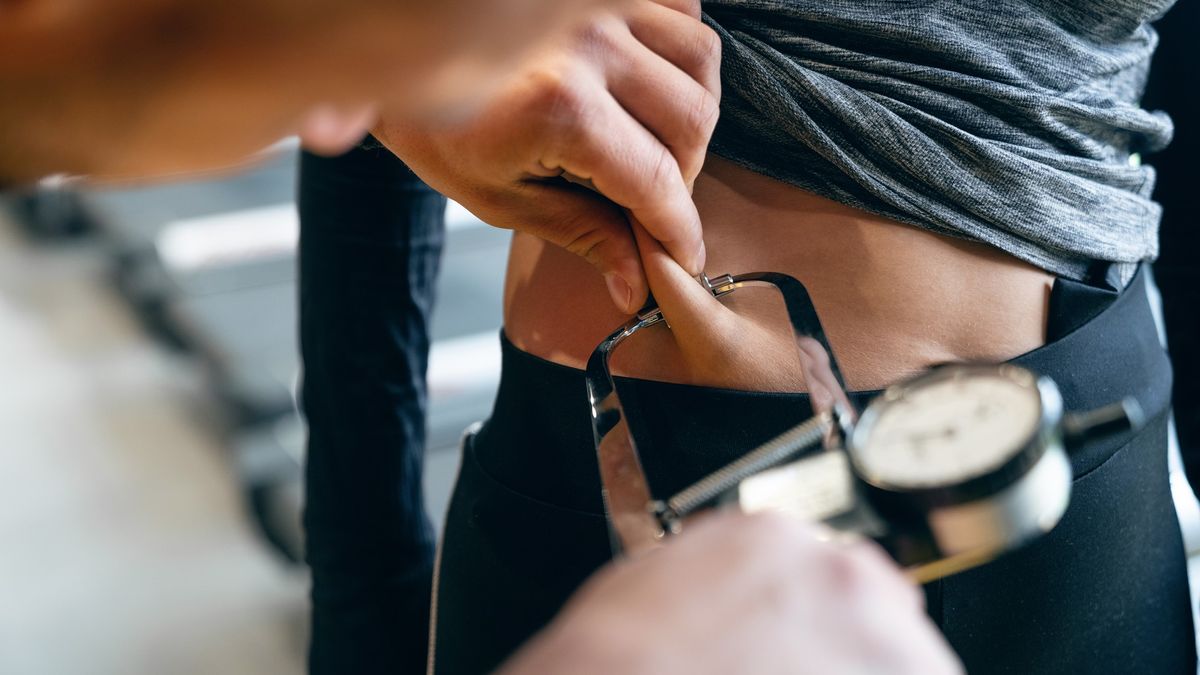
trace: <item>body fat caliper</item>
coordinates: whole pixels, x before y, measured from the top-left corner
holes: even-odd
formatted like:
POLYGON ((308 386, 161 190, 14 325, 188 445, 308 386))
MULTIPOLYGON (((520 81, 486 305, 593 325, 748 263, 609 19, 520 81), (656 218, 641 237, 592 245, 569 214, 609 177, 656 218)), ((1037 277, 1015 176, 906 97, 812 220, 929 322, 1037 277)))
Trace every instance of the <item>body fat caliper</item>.
POLYGON ((751 273, 698 280, 717 299, 749 285, 772 287, 781 293, 801 358, 814 416, 673 495, 652 495, 610 368, 610 358, 619 345, 638 332, 666 321, 654 301, 597 347, 587 364, 586 379, 607 518, 615 553, 638 553, 683 530, 687 517, 705 509, 732 504, 747 512, 776 510, 828 525, 831 533, 875 539, 917 581, 925 582, 977 566, 1052 530, 1069 504, 1072 475, 1067 450, 1096 438, 1129 432, 1141 424, 1141 410, 1131 398, 1094 411, 1067 414, 1054 381, 1012 364, 957 364, 941 366, 887 388, 859 414, 847 397, 841 371, 807 290, 797 279, 779 273, 751 273))

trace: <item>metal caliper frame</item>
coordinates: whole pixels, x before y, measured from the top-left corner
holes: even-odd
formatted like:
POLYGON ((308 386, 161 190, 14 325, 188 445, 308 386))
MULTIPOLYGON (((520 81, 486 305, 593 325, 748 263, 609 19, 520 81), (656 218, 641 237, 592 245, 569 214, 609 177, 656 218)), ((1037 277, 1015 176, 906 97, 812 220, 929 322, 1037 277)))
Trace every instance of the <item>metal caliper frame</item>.
MULTIPOLYGON (((585 373, 605 507, 614 554, 636 554, 657 545, 667 532, 673 531, 670 502, 655 501, 646 478, 610 368, 611 357, 618 347, 637 332, 666 321, 652 297, 646 307, 602 342, 591 355, 585 373)), ((797 279, 781 273, 754 272, 737 275, 724 275, 711 280, 702 274, 699 278, 701 285, 717 299, 744 287, 761 286, 772 287, 781 292, 799 351, 809 356, 804 374, 817 416, 780 437, 800 431, 804 438, 818 442, 836 427, 835 419, 844 426, 853 415, 841 371, 807 290, 797 279)), ((724 470, 750 474, 766 461, 779 462, 791 446, 779 448, 777 439, 750 453, 724 470)))

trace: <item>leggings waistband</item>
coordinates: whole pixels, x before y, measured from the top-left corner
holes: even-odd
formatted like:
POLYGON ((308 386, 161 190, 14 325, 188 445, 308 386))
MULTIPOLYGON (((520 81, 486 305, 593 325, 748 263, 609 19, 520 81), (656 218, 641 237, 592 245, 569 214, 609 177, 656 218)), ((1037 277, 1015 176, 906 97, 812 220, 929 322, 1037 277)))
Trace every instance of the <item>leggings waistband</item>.
MULTIPOLYGON (((599 514, 603 512, 584 378, 581 370, 553 363, 519 350, 501 333, 503 368, 494 411, 472 443, 476 458, 487 472, 510 489, 549 504, 599 514)), ((1046 345, 1009 361, 1054 379, 1061 389, 1067 411, 1092 409, 1132 395, 1151 418, 1169 408, 1172 371, 1157 334, 1146 291, 1146 272, 1141 269, 1121 293, 1058 278, 1051 295, 1046 345)), ((812 415, 807 394, 746 392, 618 377, 617 383, 648 479, 655 494, 672 493, 812 415)), ((1121 445, 1120 439, 1089 445, 1071 456, 1076 477, 1098 466, 1121 445)), ((850 394, 855 405, 861 407, 879 392, 871 391, 850 394)))

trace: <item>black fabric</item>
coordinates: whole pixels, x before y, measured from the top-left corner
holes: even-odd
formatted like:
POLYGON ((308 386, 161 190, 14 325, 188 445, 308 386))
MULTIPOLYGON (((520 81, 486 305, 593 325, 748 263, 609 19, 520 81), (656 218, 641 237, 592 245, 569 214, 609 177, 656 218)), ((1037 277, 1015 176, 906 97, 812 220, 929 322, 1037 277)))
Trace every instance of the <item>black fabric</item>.
POLYGON ((424 448, 428 328, 442 246, 445 199, 425 186, 387 150, 360 148, 338 159, 304 154, 300 169, 300 328, 304 373, 303 404, 309 427, 306 475, 306 558, 312 570, 313 623, 308 667, 316 675, 348 675, 420 672, 424 667, 435 536, 423 509, 421 478, 424 448))
POLYGON ((1200 243, 1200 201, 1196 188, 1200 155, 1200 91, 1195 84, 1200 81, 1200 43, 1196 39, 1196 30, 1200 23, 1200 0, 1183 1, 1156 25, 1162 42, 1153 64, 1146 99, 1148 105, 1165 109, 1177 122, 1175 139, 1168 149, 1151 157, 1158 169, 1159 179, 1154 196, 1163 206, 1160 257, 1154 266, 1155 276, 1162 295, 1167 340, 1176 374, 1174 401, 1178 434, 1185 465, 1191 485, 1200 492, 1200 348, 1200 243))
MULTIPOLYGON (((1068 409, 1089 409, 1132 394, 1153 419, 1134 439, 1093 444, 1072 455, 1076 491, 1066 517, 1051 535, 987 566, 928 586, 929 610, 972 673, 1096 672, 1195 673, 1196 661, 1183 548, 1167 482, 1165 423, 1171 380, 1170 366, 1158 341, 1145 292, 1141 274, 1122 295, 1061 281, 1052 295, 1050 344, 1014 360, 1059 382, 1068 409)), ((504 370, 494 414, 464 449, 463 465, 448 515, 437 596, 436 673, 447 675, 488 672, 552 617, 576 586, 610 558, 582 373, 523 353, 504 340, 504 370)), ((812 413, 805 395, 759 394, 625 379, 618 382, 653 490, 661 495, 691 481, 812 413)), ((854 394, 859 405, 872 393, 854 394)))

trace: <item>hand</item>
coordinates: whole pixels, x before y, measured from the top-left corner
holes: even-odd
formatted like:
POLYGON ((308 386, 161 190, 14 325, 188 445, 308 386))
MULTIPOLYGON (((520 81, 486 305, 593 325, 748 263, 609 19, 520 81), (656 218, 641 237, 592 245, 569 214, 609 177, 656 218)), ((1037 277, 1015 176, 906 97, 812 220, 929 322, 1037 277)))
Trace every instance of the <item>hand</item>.
POLYGON ((317 150, 337 151, 366 134, 371 108, 402 109, 411 115, 442 115, 476 103, 527 56, 600 7, 619 7, 629 0, 435 0, 427 2, 384 0, 249 0, 231 3, 198 0, 81 2, 30 0, 0 4, 0 178, 23 181, 63 172, 105 179, 157 178, 236 165, 280 138, 303 131, 317 150))
POLYGON ((719 111, 719 37, 700 22, 698 0, 640 0, 621 13, 600 12, 568 38, 539 53, 468 122, 440 127, 392 118, 379 125, 375 135, 434 188, 454 199, 491 225, 528 232, 583 256, 605 276, 613 300, 623 312, 634 313, 644 302, 649 291, 629 223, 638 221, 689 272, 700 273, 705 258, 699 218, 689 192, 700 170, 719 111))
POLYGON ((664 546, 640 558, 615 564, 598 573, 574 598, 557 620, 512 660, 500 675, 621 673, 629 675, 707 674, 892 673, 931 675, 961 672, 961 666, 922 610, 922 597, 876 547, 867 543, 835 545, 818 542, 814 528, 780 515, 747 516, 725 513, 697 522, 664 546))

